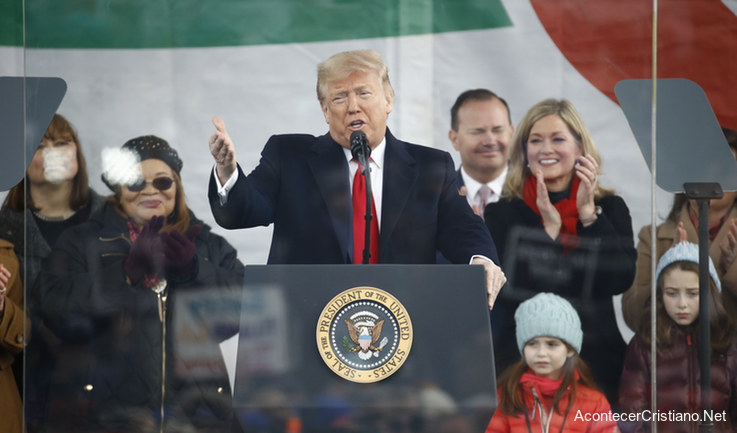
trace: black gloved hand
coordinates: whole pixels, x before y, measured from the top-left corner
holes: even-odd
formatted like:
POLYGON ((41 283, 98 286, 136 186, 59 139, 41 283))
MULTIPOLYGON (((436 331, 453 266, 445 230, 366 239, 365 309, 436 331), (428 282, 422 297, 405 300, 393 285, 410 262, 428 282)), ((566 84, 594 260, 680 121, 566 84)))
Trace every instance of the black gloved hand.
POLYGON ((194 241, 196 237, 202 230, 202 226, 198 224, 190 227, 185 235, 176 230, 172 230, 171 233, 162 232, 160 236, 163 246, 163 250, 168 274, 178 281, 186 281, 190 279, 194 276, 196 265, 195 261, 196 247, 194 241))
POLYGON ((159 230, 164 226, 165 216, 154 216, 149 222, 145 224, 136 241, 132 243, 128 257, 123 264, 124 271, 129 280, 132 285, 138 284, 145 276, 153 277, 160 271, 164 263, 163 245, 158 234, 159 230))

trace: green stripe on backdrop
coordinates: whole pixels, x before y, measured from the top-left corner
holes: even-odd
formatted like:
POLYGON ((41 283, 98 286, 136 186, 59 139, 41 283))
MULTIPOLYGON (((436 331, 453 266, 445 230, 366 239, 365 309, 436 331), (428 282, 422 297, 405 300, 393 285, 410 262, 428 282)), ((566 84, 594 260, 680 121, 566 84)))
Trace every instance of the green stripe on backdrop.
POLYGON ((23 45, 22 32, 22 0, 0 0, 0 45, 5 46, 14 46, 19 47, 23 45))
MULTIPOLYGON (((158 48, 232 46, 297 43, 399 36, 504 27, 513 25, 500 0, 26 0, 26 39, 28 48, 158 48)), ((0 45, 20 45, 16 31, 2 30, 0 45)), ((21 3, 17 0, 0 0, 0 16, 5 17, 11 3, 21 3)), ((20 20, 20 13, 15 13, 16 20, 20 20)))

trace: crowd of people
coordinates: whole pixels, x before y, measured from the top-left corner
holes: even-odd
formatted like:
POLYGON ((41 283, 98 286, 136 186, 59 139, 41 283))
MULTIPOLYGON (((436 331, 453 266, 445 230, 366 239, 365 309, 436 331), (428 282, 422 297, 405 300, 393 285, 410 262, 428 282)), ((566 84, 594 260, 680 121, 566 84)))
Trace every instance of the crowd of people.
MULTIPOLYGON (((274 224, 268 264, 360 264, 365 248, 372 264, 479 264, 485 271, 498 385, 496 410, 486 432, 542 431, 639 432, 651 428, 643 418, 587 417, 580 414, 699 413, 700 405, 698 346, 711 344, 713 410, 727 415, 715 422, 715 431, 732 431, 737 424, 737 346, 732 315, 737 305, 737 192, 712 201, 709 224, 711 342, 699 342, 698 223, 696 203, 678 193, 666 221, 656 228, 657 245, 651 245, 651 226, 642 227, 637 248, 628 206, 615 191, 599 182, 603 162, 581 115, 568 100, 547 99, 535 104, 515 127, 506 100, 485 88, 462 92, 450 111, 449 139, 461 158, 458 169, 449 153, 399 140, 386 126, 395 101, 386 65, 375 50, 356 50, 337 54, 317 66, 317 97, 329 131, 324 135, 273 135, 264 146, 259 163, 247 176, 236 160, 236 148, 219 116, 213 118, 215 130, 208 143, 214 162, 209 188, 210 207, 217 223, 228 230, 274 224), (363 218, 367 203, 358 186, 364 184, 363 172, 373 183, 371 236, 367 246, 363 218), (621 294, 624 319, 636 335, 627 345, 618 329, 612 297, 621 294), (362 131, 371 155, 366 171, 352 151, 352 136, 362 131), (657 390, 651 390, 651 314, 657 318, 657 390), (655 312, 650 310, 651 251, 657 255, 655 312), (657 394, 657 408, 650 407, 652 394, 657 394)), ((196 352, 208 366, 203 370, 189 354, 180 324, 193 302, 220 300, 221 305, 239 306, 245 269, 234 248, 188 209, 181 177, 184 163, 168 141, 150 134, 134 138, 104 155, 103 181, 111 193, 105 198, 90 189, 80 140, 71 124, 58 113, 50 124, 22 182, 9 192, 0 211, 0 413, 5 432, 88 431, 302 431, 301 419, 292 410, 238 414, 233 411, 231 386, 218 344, 236 333, 239 325, 217 326, 224 313, 213 307, 183 328, 198 336, 196 352)), ((667 418, 660 425, 668 432, 694 431, 699 420, 667 418)), ((340 425, 320 425, 328 431, 370 431, 339 416, 340 425)), ((736 159, 737 131, 722 129, 736 159)), ((262 399, 285 400, 278 390, 268 390, 262 399)), ((413 420, 404 416, 401 431, 412 431, 413 420)))

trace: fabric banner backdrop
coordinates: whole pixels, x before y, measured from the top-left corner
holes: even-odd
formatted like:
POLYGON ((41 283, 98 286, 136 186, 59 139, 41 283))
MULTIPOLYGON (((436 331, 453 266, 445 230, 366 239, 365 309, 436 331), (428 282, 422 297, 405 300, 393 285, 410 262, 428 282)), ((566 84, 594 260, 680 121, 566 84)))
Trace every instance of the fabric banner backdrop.
MULTIPOLYGON (((237 148, 237 158, 247 173, 257 164, 262 146, 271 134, 300 132, 321 135, 328 131, 315 95, 316 65, 338 51, 373 47, 383 54, 396 92, 394 112, 389 117, 389 128, 401 139, 447 150, 460 162, 448 139, 449 110, 458 94, 470 88, 490 88, 508 101, 515 124, 534 103, 549 97, 570 99, 579 109, 602 154, 605 185, 614 187, 631 209, 635 233, 650 220, 649 172, 612 90, 619 80, 651 77, 651 42, 652 4, 638 0, 607 2, 596 0, 379 0, 248 0, 25 0, 25 35, 23 31, 23 1, 0 1, 0 75, 56 76, 66 80, 69 90, 58 112, 75 124, 88 162, 93 188, 104 194, 109 193, 100 180, 101 149, 120 146, 130 138, 148 134, 160 135, 179 151, 184 162, 183 181, 190 208, 237 248, 243 263, 265 263, 272 231, 266 228, 228 232, 216 226, 207 205, 206 189, 213 162, 206 142, 214 130, 210 120, 214 114, 223 118, 237 148)), ((736 0, 660 0, 659 78, 686 77, 703 86, 722 125, 737 129, 737 113, 732 106, 737 97, 737 31, 736 0)), ((669 196, 658 198, 661 218, 671 204, 669 196)))

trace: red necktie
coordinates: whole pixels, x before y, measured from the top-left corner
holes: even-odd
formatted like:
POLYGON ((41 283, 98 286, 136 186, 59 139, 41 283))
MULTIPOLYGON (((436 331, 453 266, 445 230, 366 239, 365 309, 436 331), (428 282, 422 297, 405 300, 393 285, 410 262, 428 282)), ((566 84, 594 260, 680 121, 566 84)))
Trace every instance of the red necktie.
MULTIPOLYGON (((366 189, 364 176, 361 174, 362 166, 359 162, 354 178, 352 195, 353 213, 353 227, 354 249, 353 253, 354 264, 361 264, 363 261, 363 253, 365 241, 365 224, 366 202, 366 189)), ((370 249, 371 256, 369 260, 370 264, 379 264, 379 234, 378 221, 372 196, 372 211, 370 249)))

